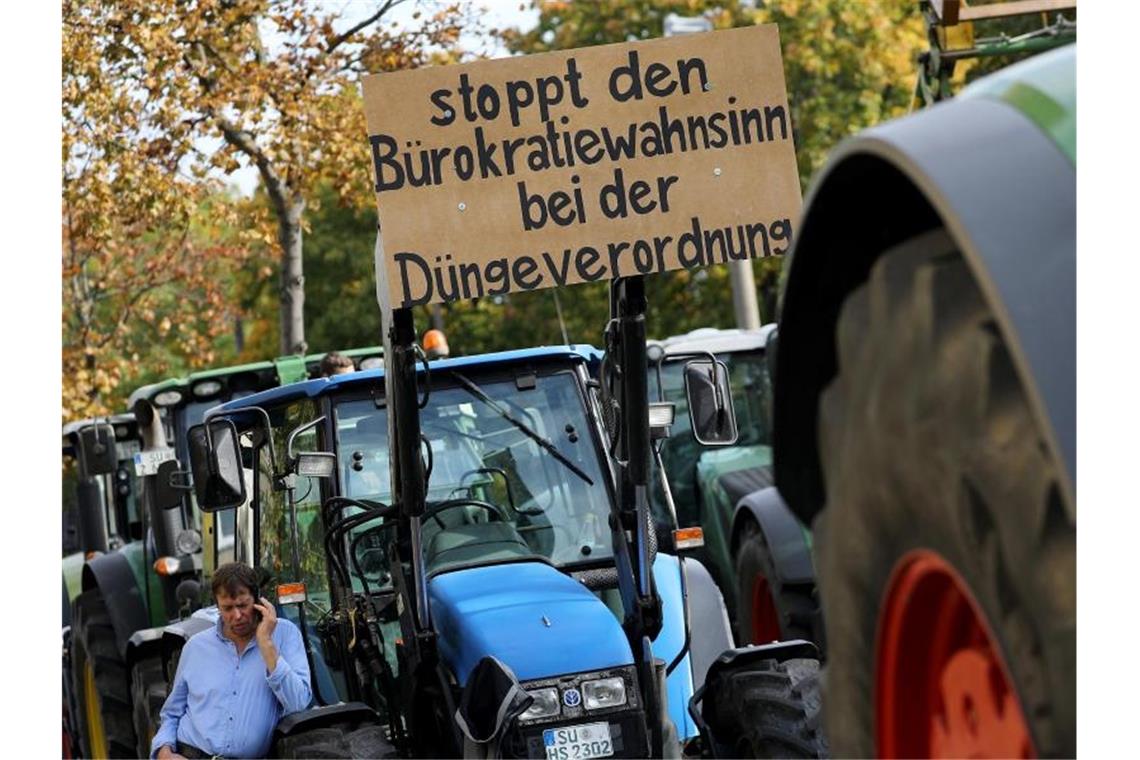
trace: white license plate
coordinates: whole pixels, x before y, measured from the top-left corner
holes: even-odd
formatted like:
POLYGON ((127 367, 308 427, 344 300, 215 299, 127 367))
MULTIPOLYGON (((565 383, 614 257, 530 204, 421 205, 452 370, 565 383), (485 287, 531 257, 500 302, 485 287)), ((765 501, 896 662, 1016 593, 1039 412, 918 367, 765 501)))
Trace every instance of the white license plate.
POLYGON ((166 461, 175 459, 175 450, 172 448, 162 448, 135 452, 133 457, 135 473, 139 477, 157 474, 159 465, 166 461))
POLYGON ((547 760, 582 760, 612 756, 614 753, 609 724, 605 721, 544 730, 543 737, 547 760))

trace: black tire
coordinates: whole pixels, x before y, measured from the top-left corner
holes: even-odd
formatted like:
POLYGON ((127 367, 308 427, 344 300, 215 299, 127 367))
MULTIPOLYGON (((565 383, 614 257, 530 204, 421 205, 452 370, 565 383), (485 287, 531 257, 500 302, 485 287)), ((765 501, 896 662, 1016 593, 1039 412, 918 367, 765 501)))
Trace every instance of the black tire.
POLYGON ((74 605, 74 622, 72 642, 72 684, 77 703, 77 718, 84 757, 136 758, 136 741, 133 724, 128 675, 123 661, 119 654, 111 621, 99 591, 93 589, 79 594, 74 605), (92 746, 92 728, 89 724, 86 684, 87 672, 89 664, 93 678, 95 703, 89 707, 98 714, 104 739, 100 746, 92 746))
POLYGON ((811 641, 822 649, 822 632, 820 628, 819 608, 814 584, 789 584, 780 582, 773 558, 762 531, 755 521, 751 519, 744 523, 735 556, 736 628, 738 645, 771 643, 772 637, 754 635, 754 587, 760 578, 766 584, 770 601, 778 619, 778 639, 784 641, 799 639, 811 641))
POLYGON ((80 751, 78 720, 77 716, 78 708, 73 688, 71 664, 73 644, 71 631, 66 631, 63 639, 62 676, 61 680, 62 694, 62 757, 66 760, 70 758, 77 757, 80 751))
POLYGON ((278 739, 273 756, 287 760, 293 758, 398 758, 399 754, 395 747, 388 741, 386 729, 381 724, 343 724, 301 731, 278 739))
POLYGON ((718 674, 715 683, 709 685, 704 698, 703 715, 718 744, 717 756, 740 758, 819 758, 828 756, 827 743, 823 732, 819 661, 812 659, 791 659, 784 662, 765 660, 756 665, 718 674))
POLYGON ((131 668, 131 691, 133 724, 137 742, 137 757, 150 757, 150 744, 159 726, 161 710, 167 695, 167 686, 162 669, 161 657, 151 657, 136 662, 131 668))
POLYGON ((816 522, 815 543, 829 652, 826 690, 828 739, 841 756, 875 756, 875 650, 879 608, 891 573, 903 556, 916 549, 934 551, 959 574, 978 604, 1007 666, 1038 756, 1075 756, 1075 505, 1065 503, 1059 466, 1048 452, 993 316, 962 258, 943 230, 919 236, 883 254, 868 279, 843 305, 837 329, 838 375, 820 399, 820 453, 828 502, 816 522))

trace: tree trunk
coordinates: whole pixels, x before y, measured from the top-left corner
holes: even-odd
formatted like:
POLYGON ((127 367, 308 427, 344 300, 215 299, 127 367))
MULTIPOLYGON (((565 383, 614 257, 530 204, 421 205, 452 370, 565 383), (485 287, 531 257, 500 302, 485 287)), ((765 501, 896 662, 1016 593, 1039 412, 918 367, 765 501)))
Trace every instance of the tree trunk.
POLYGON ((240 355, 244 350, 244 326, 242 317, 238 314, 234 319, 234 336, 236 353, 240 355))
POLYGON ((280 304, 280 351, 282 355, 305 352, 307 348, 304 326, 304 286, 302 248, 302 216, 305 206, 304 199, 295 195, 285 204, 284 213, 278 213, 278 238, 281 249, 280 286, 279 292, 280 304))

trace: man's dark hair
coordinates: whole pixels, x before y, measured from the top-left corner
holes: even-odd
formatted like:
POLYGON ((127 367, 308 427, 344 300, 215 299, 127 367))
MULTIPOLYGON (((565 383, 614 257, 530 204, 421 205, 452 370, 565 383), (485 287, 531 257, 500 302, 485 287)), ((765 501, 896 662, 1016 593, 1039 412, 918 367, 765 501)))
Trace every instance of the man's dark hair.
POLYGON ((250 566, 240 562, 234 562, 221 565, 215 571, 212 577, 211 589, 215 600, 222 591, 231 598, 237 597, 244 589, 256 598, 258 581, 257 572, 250 566))
POLYGON ((333 351, 328 353, 321 359, 320 366, 320 372, 322 377, 328 377, 347 372, 354 372, 355 366, 352 359, 337 352, 333 351))

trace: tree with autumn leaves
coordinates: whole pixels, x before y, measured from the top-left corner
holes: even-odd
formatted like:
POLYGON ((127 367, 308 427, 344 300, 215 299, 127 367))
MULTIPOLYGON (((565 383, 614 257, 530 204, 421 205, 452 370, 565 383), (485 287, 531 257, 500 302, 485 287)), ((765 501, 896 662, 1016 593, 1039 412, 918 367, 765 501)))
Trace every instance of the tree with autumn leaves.
POLYGON ((370 199, 364 121, 356 84, 361 73, 388 71, 455 60, 460 28, 475 21, 455 4, 398 27, 390 23, 391 11, 408 0, 384 0, 351 25, 303 0, 66 0, 63 10, 64 222, 64 351, 65 417, 105 411, 136 355, 150 362, 152 352, 173 351, 190 367, 213 364, 213 344, 227 325, 226 287, 235 271, 259 246, 276 251, 280 354, 305 350, 303 236, 317 185, 333 187, 341 199, 370 199), (218 181, 245 165, 257 169, 263 203, 226 198, 218 181))
MULTIPOLYGON (((236 319, 256 326, 255 358, 298 350, 307 345, 304 315, 317 325, 317 350, 378 342, 377 319, 338 319, 330 307, 355 294, 373 311, 371 266, 339 266, 346 252, 371 250, 374 215, 363 116, 356 84, 361 74, 458 60, 458 33, 476 20, 470 6, 449 6, 395 29, 389 15, 400 0, 376 3, 352 22, 343 22, 306 0, 68 0, 64 5, 64 360, 67 417, 106 410, 130 390, 116 384, 146 375, 237 360, 230 332, 236 319), (242 166, 255 167, 261 183, 253 200, 228 197, 220 181, 242 166), (320 241, 307 285, 303 246, 306 234, 320 241), (327 303, 305 305, 305 290, 327 303)), ((661 36, 666 14, 707 15, 718 28, 766 22, 779 24, 801 177, 805 184, 840 138, 906 110, 914 80, 914 55, 925 43, 913 0, 769 0, 747 4, 734 0, 598 0, 591 2, 539 0, 536 27, 500 33, 511 51, 526 53, 661 36)), ((608 308, 604 288, 582 284, 558 303, 551 292, 515 294, 506 300, 444 306, 453 349, 471 351, 561 340, 558 311, 573 341, 597 341, 608 308)), ((650 331, 658 337, 704 325, 732 326, 725 271, 717 267, 651 278, 650 331)), ((763 295, 772 293, 779 262, 765 261, 756 268, 763 295)), ((773 318, 770 297, 763 316, 773 318)))
POLYGON ((63 309, 63 413, 65 419, 119 411, 113 402, 124 394, 121 385, 140 361, 153 368, 214 360, 214 342, 225 326, 224 282, 243 254, 239 236, 226 237, 216 233, 236 224, 231 205, 225 202, 216 184, 188 179, 180 169, 180 152, 168 132, 142 126, 151 119, 146 102, 128 88, 114 85, 123 52, 111 49, 101 52, 94 37, 76 28, 79 33, 66 35, 63 65, 63 144, 62 267, 63 309))

